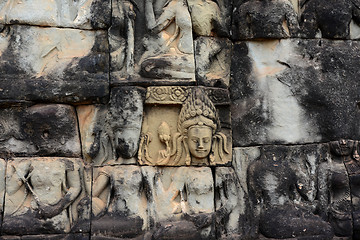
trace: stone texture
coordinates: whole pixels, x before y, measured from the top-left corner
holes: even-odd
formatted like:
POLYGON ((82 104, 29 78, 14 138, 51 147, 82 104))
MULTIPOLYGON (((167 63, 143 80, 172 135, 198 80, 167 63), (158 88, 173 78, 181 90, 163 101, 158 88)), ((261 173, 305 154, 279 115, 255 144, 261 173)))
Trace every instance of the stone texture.
POLYGON ((147 91, 147 98, 145 102, 144 122, 142 128, 142 133, 138 158, 140 165, 147 165, 177 166, 188 165, 203 166, 206 165, 225 165, 231 163, 231 135, 229 110, 227 104, 227 90, 223 89, 208 89, 207 94, 202 88, 196 87, 149 87, 147 91), (219 110, 214 106, 220 105, 219 110))
POLYGON ((77 108, 82 144, 82 148, 85 160, 96 165, 117 164, 132 164, 136 163, 135 156, 138 150, 143 113, 143 104, 145 97, 145 90, 137 87, 121 87, 112 89, 110 97, 110 101, 108 105, 92 105, 80 106, 77 108))
POLYGON ((225 39, 214 38, 204 37, 200 37, 195 40, 195 51, 196 73, 196 78, 199 85, 209 86, 216 87, 229 87, 230 75, 230 71, 231 59, 228 57, 231 56, 231 50, 232 44, 229 40, 225 39))
POLYGON ((13 25, 4 27, 0 36, 0 72, 2 79, 0 86, 1 91, 0 96, 0 100, 25 100, 45 102, 58 102, 81 103, 98 102, 107 98, 109 85, 108 72, 109 65, 108 58, 108 48, 106 31, 91 31, 68 29, 34 27, 17 25, 13 25))
POLYGON ((107 166, 94 169, 94 178, 92 193, 92 234, 97 237, 104 236, 122 238, 134 238, 142 234, 144 230, 148 227, 147 204, 146 194, 144 193, 142 172, 139 166, 123 166, 107 166))
POLYGON ((91 183, 91 175, 90 179, 84 175, 84 167, 80 159, 72 158, 16 158, 9 161, 7 165, 6 178, 6 189, 5 202, 4 221, 2 227, 2 232, 9 235, 32 234, 60 233, 79 232, 90 232, 90 220, 89 222, 90 204, 89 191, 86 189, 89 182, 91 183))
POLYGON ((89 238, 89 234, 62 234, 64 235, 57 234, 59 235, 51 234, 48 234, 44 235, 34 235, 14 236, 1 236, 2 239, 7 240, 88 240, 89 238))
MULTIPOLYGON (((148 213, 152 224, 161 222, 165 222, 162 226, 166 227, 169 221, 169 228, 183 229, 176 231, 179 237, 173 239, 186 239, 187 235, 191 240, 200 233, 201 239, 210 239, 214 238, 213 212, 215 211, 214 200, 214 185, 212 173, 210 168, 206 167, 194 168, 196 167, 176 167, 160 168, 145 166, 141 168, 145 184, 148 188, 147 192, 148 202, 148 213), (194 224, 195 224, 196 231, 194 233, 194 224), (184 221, 190 222, 187 225, 184 221)), ((166 239, 166 234, 163 233, 161 239, 166 239)))
POLYGON ((39 0, 19 1, 5 0, 0 3, 0 22, 4 24, 23 24, 45 26, 65 27, 87 29, 107 28, 110 23, 110 19, 111 9, 110 0, 101 0, 65 1, 48 1, 46 2, 39 0))
POLYGON ((232 36, 234 40, 245 39, 277 39, 295 37, 298 35, 299 27, 297 15, 291 2, 279 0, 251 0, 247 1, 235 1, 234 12, 233 10, 232 36))
MULTIPOLYGON (((215 190, 216 218, 216 228, 218 239, 251 239, 257 236, 253 233, 257 226, 253 226, 251 208, 248 207, 250 202, 249 201, 246 185, 246 178, 240 178, 234 170, 233 168, 227 167, 219 167, 215 169, 215 190)), ((237 158, 237 152, 234 150, 234 158, 237 158)))
POLYGON ((328 1, 320 0, 315 0, 311 1, 301 1, 302 10, 301 23, 301 36, 307 38, 318 38, 341 39, 358 38, 358 36, 354 35, 357 27, 360 23, 360 14, 359 3, 358 1, 344 0, 332 0, 328 1))
POLYGON ((234 46, 232 68, 231 97, 233 102, 231 107, 232 117, 234 146, 240 146, 258 144, 283 143, 304 143, 334 140, 341 138, 359 138, 360 130, 358 126, 359 110, 357 104, 360 98, 359 93, 359 85, 355 76, 360 72, 355 66, 359 59, 356 53, 359 47, 357 42, 346 41, 304 40, 288 40, 240 43, 234 46))
POLYGON ((53 104, 37 104, 29 107, 4 108, 0 110, 1 114, 0 121, 1 131, 0 135, 1 137, 0 146, 3 152, 18 156, 31 156, 35 155, 40 156, 57 156, 78 157, 81 153, 79 136, 75 109, 69 105, 53 104))

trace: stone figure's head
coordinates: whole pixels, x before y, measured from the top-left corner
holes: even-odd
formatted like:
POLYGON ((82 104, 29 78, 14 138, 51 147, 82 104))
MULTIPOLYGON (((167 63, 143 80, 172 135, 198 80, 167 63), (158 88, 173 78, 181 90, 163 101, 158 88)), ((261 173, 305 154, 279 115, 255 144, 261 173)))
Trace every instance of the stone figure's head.
POLYGON ((139 142, 142 121, 143 109, 143 95, 142 91, 136 88, 127 88, 125 87, 112 90, 110 102, 110 112, 109 110, 110 125, 112 136, 112 141, 113 147, 116 151, 116 155, 125 158, 131 158, 137 153, 139 142))
POLYGON ((339 156, 348 156, 352 154, 354 147, 354 142, 353 140, 341 139, 339 140, 330 142, 330 147, 333 154, 339 156))
POLYGON ((176 156, 175 161, 177 162, 181 156, 182 148, 184 148, 186 156, 185 163, 189 165, 192 159, 203 161, 210 157, 210 161, 214 161, 214 151, 227 151, 222 145, 219 149, 217 138, 221 138, 221 144, 226 143, 226 136, 220 133, 220 122, 216 108, 208 97, 201 89, 195 88, 189 95, 185 102, 183 104, 178 121, 178 133, 177 141, 174 141, 176 145, 176 152, 181 154, 176 156))

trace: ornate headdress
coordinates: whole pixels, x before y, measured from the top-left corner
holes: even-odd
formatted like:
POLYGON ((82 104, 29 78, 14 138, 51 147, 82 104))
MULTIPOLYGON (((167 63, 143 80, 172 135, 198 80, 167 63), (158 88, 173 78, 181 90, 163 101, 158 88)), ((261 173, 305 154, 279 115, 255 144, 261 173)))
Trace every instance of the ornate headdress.
POLYGON ((220 130, 220 123, 217 111, 214 105, 205 92, 201 89, 195 88, 189 95, 186 100, 183 104, 179 117, 178 122, 178 131, 181 133, 186 133, 189 128, 196 125, 200 125, 200 126, 204 125, 209 127, 213 129, 213 134, 220 130))

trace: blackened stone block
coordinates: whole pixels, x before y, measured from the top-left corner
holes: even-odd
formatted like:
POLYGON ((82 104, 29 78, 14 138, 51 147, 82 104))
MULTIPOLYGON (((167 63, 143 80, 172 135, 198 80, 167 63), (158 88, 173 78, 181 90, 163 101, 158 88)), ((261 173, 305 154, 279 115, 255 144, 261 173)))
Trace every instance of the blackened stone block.
POLYGON ((359 2, 350 0, 332 0, 328 1, 322 0, 314 0, 310 1, 301 1, 301 6, 303 12, 301 18, 301 33, 302 37, 310 38, 314 38, 320 35, 322 38, 337 39, 349 39, 351 33, 350 24, 352 20, 357 24, 360 24, 360 15, 359 2), (317 35, 318 31, 321 34, 317 35))
POLYGON ((1 131, 0 136, 0 148, 4 151, 16 156, 60 156, 77 157, 81 155, 80 143, 75 110, 72 106, 67 105, 53 104, 48 105, 44 104, 40 104, 29 107, 21 107, 0 109, 1 114, 0 121, 0 127, 1 131))
POLYGON ((108 74, 109 64, 107 34, 105 31, 92 31, 69 29, 47 28, 13 25, 4 28, 0 37, 0 73, 2 77, 0 84, 0 100, 25 100, 45 102, 57 102, 80 103, 98 102, 107 98, 109 91, 109 83, 108 74))
POLYGON ((242 39, 270 39, 296 37, 298 33, 298 26, 297 15, 291 3, 287 1, 275 0, 249 0, 244 3, 241 1, 237 1, 234 7, 232 28, 233 34, 233 39, 237 40, 242 39))
POLYGON ((240 146, 256 144, 285 143, 303 143, 335 140, 341 138, 349 138, 356 139, 360 137, 360 129, 357 124, 360 114, 358 103, 360 99, 360 86, 356 77, 360 72, 357 66, 360 61, 358 54, 360 44, 350 41, 304 40, 282 40, 280 41, 248 42, 235 45, 233 54, 231 87, 232 109, 232 123, 234 146, 240 146))
POLYGON ((46 235, 34 235, 14 236, 8 236, 10 235, 5 236, 1 236, 1 239, 8 240, 88 240, 89 238, 89 234, 69 234, 57 235, 50 234, 46 235))

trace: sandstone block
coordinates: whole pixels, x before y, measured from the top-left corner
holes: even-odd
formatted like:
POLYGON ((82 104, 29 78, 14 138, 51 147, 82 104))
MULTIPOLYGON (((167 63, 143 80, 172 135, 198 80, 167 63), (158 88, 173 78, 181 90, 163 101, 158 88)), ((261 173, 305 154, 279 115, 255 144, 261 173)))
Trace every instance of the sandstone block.
POLYGON ((0 94, 0 100, 24 100, 46 102, 57 102, 82 103, 99 102, 107 97, 109 90, 108 70, 109 66, 108 59, 108 51, 107 34, 103 31, 91 31, 70 29, 33 27, 27 26, 13 25, 4 27, 0 36, 0 72, 2 79, 0 86, 1 91, 0 94))
POLYGON ((77 157, 81 154, 79 134, 78 131, 76 114, 74 108, 68 105, 54 104, 37 104, 29 107, 4 108, 0 109, 1 115, 0 119, 1 135, 1 141, 0 145, 4 152, 17 156, 58 156, 77 157))
POLYGON ((145 102, 145 108, 138 159, 141 165, 156 165, 171 166, 194 165, 200 166, 209 165, 225 165, 231 163, 231 141, 230 116, 228 105, 227 90, 223 89, 194 87, 149 87, 147 90, 147 98, 145 102))
POLYGON ((110 0, 61 1, 43 1, 39 0, 21 1, 4 0, 0 4, 0 22, 4 24, 20 24, 44 26, 64 27, 86 29, 92 29, 107 28, 110 24, 111 7, 110 0))
POLYGON ((143 113, 143 104, 145 97, 145 89, 134 87, 121 87, 112 89, 110 97, 110 101, 108 105, 88 105, 76 107, 79 118, 79 123, 82 142, 82 147, 85 160, 96 165, 117 164, 136 164, 135 156, 138 150, 143 113))
POLYGON ((359 69, 355 67, 359 61, 359 57, 356 53, 359 47, 357 42, 345 41, 311 40, 303 40, 296 39, 288 40, 240 43, 234 46, 232 66, 231 94, 232 102, 231 110, 232 114, 232 126, 235 146, 240 146, 257 144, 290 143, 307 143, 334 140, 341 138, 359 138, 360 131, 358 127, 359 109, 357 104, 360 98, 359 92, 359 85, 355 76, 359 73, 359 69))
POLYGON ((2 232, 9 235, 58 233, 81 232, 85 233, 90 231, 90 199, 89 197, 91 180, 84 170, 84 166, 81 159, 71 158, 51 158, 17 158, 8 161, 6 176, 6 195, 4 217, 4 221, 2 227, 2 232), (65 190, 63 186, 67 187, 65 190))

